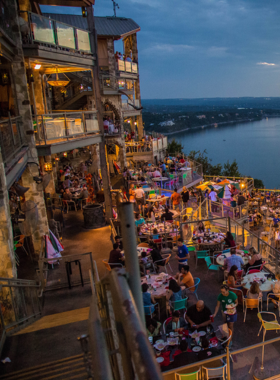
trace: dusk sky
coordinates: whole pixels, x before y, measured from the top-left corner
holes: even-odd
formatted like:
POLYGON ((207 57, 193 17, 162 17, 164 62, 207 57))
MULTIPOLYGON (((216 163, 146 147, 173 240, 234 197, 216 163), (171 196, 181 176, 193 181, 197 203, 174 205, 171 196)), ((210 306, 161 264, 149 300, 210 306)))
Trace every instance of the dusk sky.
MULTIPOLYGON (((280 0, 171 0, 117 0, 120 7, 116 16, 132 18, 140 25, 141 30, 138 34, 139 65, 141 92, 142 98, 196 98, 201 97, 280 96, 280 52, 279 45, 280 25, 279 21, 280 13, 280 0)), ((113 16, 113 0, 97 0, 94 9, 96 16, 113 16)), ((80 13, 80 8, 54 7, 42 7, 42 11, 61 13, 80 13)))

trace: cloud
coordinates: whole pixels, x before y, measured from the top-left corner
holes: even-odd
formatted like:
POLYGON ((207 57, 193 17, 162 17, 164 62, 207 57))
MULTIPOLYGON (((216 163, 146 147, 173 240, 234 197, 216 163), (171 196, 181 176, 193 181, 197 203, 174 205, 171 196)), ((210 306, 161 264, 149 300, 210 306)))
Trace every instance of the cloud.
POLYGON ((276 64, 274 63, 260 62, 256 64, 259 65, 272 66, 276 66, 276 64))

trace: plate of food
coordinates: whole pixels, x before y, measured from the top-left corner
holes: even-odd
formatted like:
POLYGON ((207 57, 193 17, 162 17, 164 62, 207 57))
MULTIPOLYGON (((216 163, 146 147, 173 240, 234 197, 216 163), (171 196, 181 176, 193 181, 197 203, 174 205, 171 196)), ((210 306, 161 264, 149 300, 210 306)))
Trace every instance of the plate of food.
POLYGON ((156 343, 154 346, 156 349, 160 351, 164 349, 166 345, 165 345, 164 341, 163 343, 156 343))
POLYGON ((199 346, 194 346, 192 349, 193 352, 197 352, 201 351, 201 347, 199 346))
POLYGON ((173 346, 177 345, 178 343, 178 338, 168 338, 167 341, 168 345, 173 346))
POLYGON ((199 334, 201 336, 205 336, 206 334, 206 332, 204 331, 200 331, 199 334))
POLYGON ((230 315, 232 315, 236 313, 236 308, 235 304, 228 304, 230 305, 226 305, 226 309, 228 309, 223 313, 230 315))
POLYGON ((157 357, 156 360, 158 363, 162 363, 164 360, 164 358, 162 357, 157 357))
POLYGON ((157 344, 164 343, 164 340, 162 339, 160 339, 156 341, 155 344, 157 344))

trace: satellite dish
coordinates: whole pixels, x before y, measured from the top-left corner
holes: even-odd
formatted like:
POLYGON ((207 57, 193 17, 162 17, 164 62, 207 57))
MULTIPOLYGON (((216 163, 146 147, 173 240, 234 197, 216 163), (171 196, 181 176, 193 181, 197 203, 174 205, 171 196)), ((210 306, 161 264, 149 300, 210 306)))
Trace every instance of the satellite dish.
POLYGON ((19 226, 21 233, 27 236, 30 236, 37 230, 38 226, 38 208, 36 203, 30 200, 26 200, 21 206, 21 210, 25 215, 25 221, 21 223, 19 223, 19 226))

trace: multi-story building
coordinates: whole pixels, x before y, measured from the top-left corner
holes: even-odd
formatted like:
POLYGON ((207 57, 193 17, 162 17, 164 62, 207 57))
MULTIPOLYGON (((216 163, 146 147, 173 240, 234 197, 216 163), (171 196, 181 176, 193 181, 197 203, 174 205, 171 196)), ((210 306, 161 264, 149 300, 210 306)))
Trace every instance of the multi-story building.
MULTIPOLYGON (((44 193, 54 194, 59 160, 70 152, 74 154, 80 149, 87 148, 93 159, 92 169, 101 171, 107 217, 111 214, 110 190, 108 173, 106 165, 105 144, 97 62, 97 49, 92 5, 93 1, 72 0, 70 5, 85 7, 89 28, 85 30, 42 16, 38 4, 61 5, 61 1, 52 0, 35 2, 27 0, 22 1, 10 0, 1 3, 0 14, 0 141, 1 148, 0 161, 0 195, 1 235, 0 277, 16 276, 16 264, 14 251, 15 235, 23 235, 29 240, 31 253, 38 256, 41 246, 42 236, 48 233, 48 220, 45 206, 44 193), (76 84, 81 73, 87 73, 89 91, 85 92, 86 110, 74 108, 74 112, 70 112, 67 108, 58 110, 56 105, 66 92, 66 87, 71 81, 76 84)), ((62 5, 68 5, 67 1, 62 5)))

